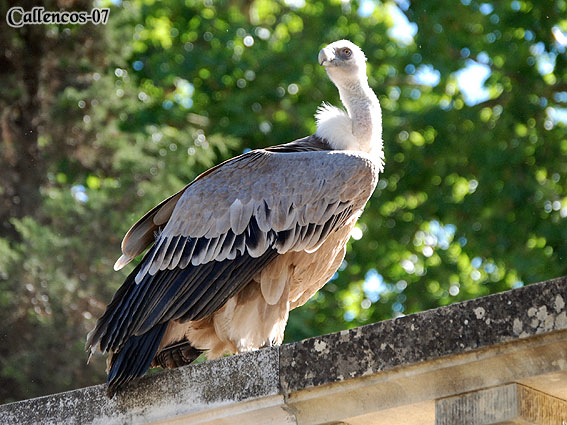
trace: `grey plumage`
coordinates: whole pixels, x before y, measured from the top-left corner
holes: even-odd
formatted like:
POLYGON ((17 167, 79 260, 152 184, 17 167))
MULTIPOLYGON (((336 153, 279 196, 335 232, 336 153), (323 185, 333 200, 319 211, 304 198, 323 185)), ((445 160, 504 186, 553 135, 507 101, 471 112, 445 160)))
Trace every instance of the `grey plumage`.
MULTIPOLYGON (((268 231, 291 233, 283 242, 276 242, 275 246, 280 254, 299 248, 308 250, 316 247, 320 240, 323 225, 332 217, 350 207, 354 210, 362 209, 379 174, 367 154, 357 152, 315 151, 281 153, 259 149, 225 164, 187 187, 179 199, 169 221, 161 232, 156 242, 157 248, 151 260, 136 276, 137 283, 148 273, 153 274, 158 270, 164 270, 170 266, 173 260, 180 257, 177 236, 203 239, 198 255, 192 254, 192 265, 198 265, 215 259, 220 260, 246 251, 253 257, 257 257, 268 249, 268 231), (309 224, 319 225, 307 240, 298 235, 298 240, 294 239, 296 224, 303 228, 309 224), (250 236, 246 231, 254 215, 259 232, 255 235, 255 246, 250 245, 250 236), (294 181, 280 178, 293 169, 294 181), (237 236, 234 240, 226 241, 226 234, 229 230, 237 236), (223 253, 220 257, 217 244, 220 240, 223 253), (207 198, 207 211, 203 211, 203 200, 207 198)), ((147 238, 139 238, 143 243, 147 238)))

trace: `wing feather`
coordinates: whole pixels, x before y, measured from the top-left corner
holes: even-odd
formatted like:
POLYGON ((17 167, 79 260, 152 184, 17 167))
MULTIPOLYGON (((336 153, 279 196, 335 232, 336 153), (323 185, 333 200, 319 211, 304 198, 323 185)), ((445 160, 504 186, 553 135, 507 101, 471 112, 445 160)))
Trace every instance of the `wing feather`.
POLYGON ((271 216, 271 212, 265 199, 263 199, 257 203, 255 214, 255 218, 259 228, 263 232, 268 232, 271 228, 271 222, 270 218, 271 216))
POLYGON ((176 253, 178 248, 177 248, 180 240, 184 238, 184 236, 182 235, 175 235, 177 236, 173 236, 170 242, 166 252, 164 256, 164 258, 160 266, 160 270, 164 270, 169 267, 172 261, 173 257, 176 253))
POLYGON ((216 258, 217 261, 222 261, 228 258, 229 255, 232 250, 233 246, 236 236, 232 231, 228 231, 224 240, 223 243, 222 247, 217 257, 216 258))
POLYGON ((188 237, 188 240, 181 255, 179 265, 180 268, 185 268, 191 261, 192 256, 198 239, 194 238, 188 237))
POLYGON ((253 211, 253 207, 252 202, 244 203, 238 198, 229 206, 229 213, 231 230, 237 235, 239 235, 244 232, 250 220, 253 211))
POLYGON ((186 246, 187 242, 190 238, 186 236, 182 236, 176 248, 175 254, 173 255, 170 263, 168 267, 169 270, 172 270, 179 265, 181 258, 186 246))
POLYGON ((207 250, 211 242, 211 239, 207 239, 202 237, 197 239, 197 243, 194 250, 191 260, 191 265, 196 266, 202 264, 204 259, 207 254, 207 250))
POLYGON ((378 167, 368 155, 356 152, 342 152, 317 151, 276 153, 265 151, 252 151, 249 156, 245 155, 225 164, 188 186, 180 197, 170 219, 156 241, 156 250, 135 278, 138 282, 147 274, 154 275, 159 271, 179 267, 196 266, 213 261, 233 260, 246 253, 253 258, 259 257, 271 247, 276 248, 279 254, 295 250, 315 251, 332 231, 344 224, 344 216, 362 209, 373 190, 377 180, 378 167))

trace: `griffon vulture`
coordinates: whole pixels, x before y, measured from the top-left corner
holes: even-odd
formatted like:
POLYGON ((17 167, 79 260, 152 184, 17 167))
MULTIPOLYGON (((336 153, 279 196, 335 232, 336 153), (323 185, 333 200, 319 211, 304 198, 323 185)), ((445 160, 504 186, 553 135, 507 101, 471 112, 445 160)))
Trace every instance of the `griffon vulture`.
POLYGON ((91 354, 97 349, 108 354, 108 392, 111 397, 125 383, 143 374, 152 366, 172 368, 191 363, 203 352, 211 359, 229 353, 243 352, 281 343, 290 310, 302 305, 328 281, 342 262, 347 241, 358 218, 375 188, 383 163, 381 110, 377 97, 367 83, 366 58, 360 48, 345 39, 330 44, 319 52, 318 59, 337 88, 346 111, 324 104, 316 112, 317 130, 315 134, 286 144, 250 151, 214 167, 201 175, 179 192, 165 200, 142 217, 127 233, 122 242, 122 255, 113 267, 118 270, 149 248, 141 261, 124 282, 87 338, 87 350, 91 354))

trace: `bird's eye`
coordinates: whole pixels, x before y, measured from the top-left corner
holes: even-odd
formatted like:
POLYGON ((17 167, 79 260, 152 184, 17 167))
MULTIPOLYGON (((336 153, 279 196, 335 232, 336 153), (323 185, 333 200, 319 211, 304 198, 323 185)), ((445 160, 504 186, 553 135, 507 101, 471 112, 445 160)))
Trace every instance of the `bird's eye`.
POLYGON ((342 52, 346 57, 350 57, 352 54, 352 50, 348 48, 344 48, 343 47, 342 52))

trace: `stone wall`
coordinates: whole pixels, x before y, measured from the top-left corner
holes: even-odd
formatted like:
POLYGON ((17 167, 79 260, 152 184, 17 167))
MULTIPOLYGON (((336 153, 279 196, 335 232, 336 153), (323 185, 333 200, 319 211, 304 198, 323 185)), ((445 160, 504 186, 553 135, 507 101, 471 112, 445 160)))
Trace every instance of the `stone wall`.
POLYGON ((344 423, 352 425, 386 424, 390 425, 526 423, 567 425, 567 277, 553 280, 498 294, 295 343, 150 375, 135 382, 111 400, 107 399, 102 385, 0 406, 0 424, 229 424, 325 424, 344 423))

